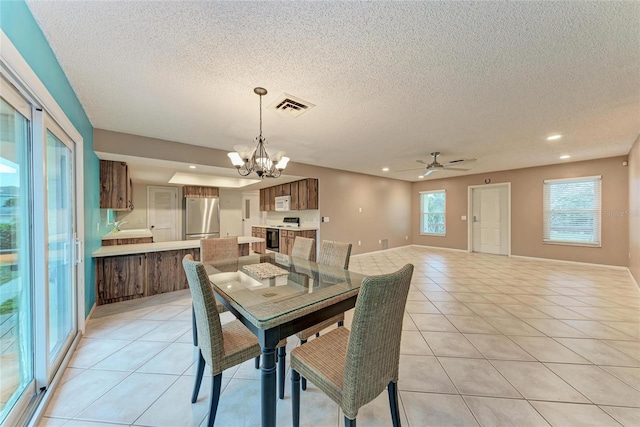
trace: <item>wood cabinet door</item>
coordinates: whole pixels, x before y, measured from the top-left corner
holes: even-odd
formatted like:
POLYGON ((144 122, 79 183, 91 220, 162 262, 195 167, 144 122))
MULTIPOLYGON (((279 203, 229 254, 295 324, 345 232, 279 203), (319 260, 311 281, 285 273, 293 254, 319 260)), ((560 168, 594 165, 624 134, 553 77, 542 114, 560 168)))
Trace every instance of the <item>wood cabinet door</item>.
POLYGON ((123 162, 100 160, 100 208, 118 210, 128 210, 128 194, 129 180, 127 164, 123 162))
POLYGON ((186 254, 190 254, 195 257, 194 250, 190 249, 184 250, 176 250, 155 252, 146 254, 147 286, 145 296, 154 295, 162 293, 171 292, 188 288, 188 282, 182 264, 182 260, 186 254))
POLYGON ((145 254, 108 257, 99 259, 97 291, 98 291, 98 304, 103 304, 112 302, 116 302, 143 296, 146 285, 146 267, 145 254))
POLYGON ((264 188, 259 190, 260 192, 260 197, 259 195, 260 203, 260 211, 262 212, 267 211, 267 201, 266 188, 265 190, 264 188))
POLYGON ((308 210, 308 180, 302 180, 298 182, 298 210, 308 210))
POLYGON ((198 198, 219 197, 219 187, 195 186, 183 186, 183 198, 198 198))
POLYGON ((268 188, 269 192, 269 211, 275 211, 275 204, 276 188, 274 187, 270 187, 268 188))
POLYGON ((285 196, 290 196, 291 194, 291 187, 290 183, 286 183, 288 184, 283 184, 281 185, 282 189, 282 195, 285 196))
POLYGON ((307 179, 308 193, 308 198, 307 209, 318 209, 319 202, 318 199, 318 179, 309 178, 307 179))
POLYGON ((291 202, 291 210, 298 210, 299 208, 299 202, 298 187, 298 183, 297 181, 289 184, 290 188, 291 202))

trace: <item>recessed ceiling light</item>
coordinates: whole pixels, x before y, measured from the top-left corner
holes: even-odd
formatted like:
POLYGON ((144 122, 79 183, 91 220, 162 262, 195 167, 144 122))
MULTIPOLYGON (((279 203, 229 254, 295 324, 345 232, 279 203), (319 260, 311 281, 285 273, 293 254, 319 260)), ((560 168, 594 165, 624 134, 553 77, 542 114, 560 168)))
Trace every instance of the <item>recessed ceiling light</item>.
POLYGON ((417 177, 421 179, 425 177, 423 175, 419 175, 421 176, 419 176, 417 177))
POLYGON ((557 140, 561 138, 563 136, 559 134, 554 134, 556 135, 551 135, 546 138, 549 141, 557 140))
POLYGON ((570 155, 564 155, 560 156, 560 159, 567 159, 571 157, 570 155))
POLYGON ((196 166, 194 165, 189 165, 189 168, 192 169, 196 169, 196 166))
POLYGON ((382 170, 384 172, 388 172, 389 170, 389 168, 387 167, 383 167, 382 170))

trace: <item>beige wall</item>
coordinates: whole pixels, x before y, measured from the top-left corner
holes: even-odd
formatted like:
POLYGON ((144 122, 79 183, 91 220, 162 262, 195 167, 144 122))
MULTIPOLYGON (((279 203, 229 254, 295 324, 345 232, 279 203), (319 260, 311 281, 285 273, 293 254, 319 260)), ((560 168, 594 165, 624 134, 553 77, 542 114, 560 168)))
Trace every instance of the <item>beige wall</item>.
MULTIPOLYGON (((387 239, 389 248, 407 245, 411 238, 411 183, 407 182, 291 162, 286 171, 289 175, 319 178, 319 208, 320 216, 329 216, 330 222, 320 223, 319 240, 334 240, 353 243, 352 255, 378 250, 383 246, 377 241, 387 239)), ((115 132, 98 129, 94 129, 94 151, 189 163, 196 160, 198 164, 223 167, 230 167, 226 151, 115 132)), ((254 186, 247 186, 244 190, 250 190, 254 186)))
POLYGON ((461 219, 461 215, 467 215, 468 186, 483 185, 486 179, 490 179, 492 184, 511 182, 511 255, 516 255, 621 266, 628 266, 629 240, 629 220, 624 214, 628 209, 629 168, 621 164, 628 159, 624 156, 597 160, 561 164, 539 167, 463 176, 414 183, 412 189, 412 203, 413 243, 425 245, 467 250, 467 221, 461 219), (542 211, 543 197, 543 180, 567 178, 602 175, 602 248, 555 245, 546 245, 542 243, 543 225, 542 211), (420 236, 420 210, 419 191, 445 189, 447 193, 447 235, 443 237, 427 236, 420 236))
POLYGON ((629 268, 637 283, 640 284, 640 135, 636 140, 629 154, 629 258, 629 268))

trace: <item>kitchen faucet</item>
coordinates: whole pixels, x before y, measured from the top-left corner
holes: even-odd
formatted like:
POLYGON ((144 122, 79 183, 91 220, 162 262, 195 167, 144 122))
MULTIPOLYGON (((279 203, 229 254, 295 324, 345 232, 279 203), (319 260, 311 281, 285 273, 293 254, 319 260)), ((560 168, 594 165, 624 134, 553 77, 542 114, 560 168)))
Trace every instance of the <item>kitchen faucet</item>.
POLYGON ((123 220, 119 221, 115 221, 114 224, 114 230, 119 231, 120 231, 120 225, 121 227, 124 223, 125 224, 129 222, 126 220, 123 220))

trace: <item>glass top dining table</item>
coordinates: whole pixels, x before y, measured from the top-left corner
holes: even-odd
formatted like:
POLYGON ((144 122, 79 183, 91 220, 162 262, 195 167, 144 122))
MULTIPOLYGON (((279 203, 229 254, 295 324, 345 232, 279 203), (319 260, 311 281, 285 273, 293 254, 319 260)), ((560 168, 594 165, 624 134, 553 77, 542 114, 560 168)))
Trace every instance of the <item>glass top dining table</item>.
POLYGON ((276 414, 276 400, 275 349, 279 341, 354 307, 359 289, 365 276, 358 273, 276 253, 270 253, 204 263, 218 300, 258 337, 262 351, 261 393, 262 427, 275 426, 276 414))

